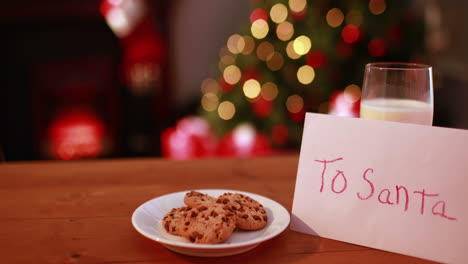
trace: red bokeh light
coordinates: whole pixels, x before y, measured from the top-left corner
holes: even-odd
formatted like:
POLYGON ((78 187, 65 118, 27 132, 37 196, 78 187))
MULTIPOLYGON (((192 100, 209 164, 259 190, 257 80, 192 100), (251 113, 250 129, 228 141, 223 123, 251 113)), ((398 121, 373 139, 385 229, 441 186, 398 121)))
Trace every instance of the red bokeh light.
POLYGON ((345 26, 342 31, 342 36, 343 40, 347 43, 354 43, 358 41, 360 36, 360 32, 358 27, 356 25, 350 24, 346 26, 345 26))
POLYGON ((256 115, 257 116, 261 118, 265 118, 269 116, 272 113, 273 109, 273 102, 271 101, 266 100, 261 97, 256 100, 256 101, 252 103, 252 110, 256 115))
POLYGON ((319 68, 319 67, 324 65, 326 61, 326 57, 324 52, 317 50, 313 50, 309 52, 306 57, 306 61, 308 65, 314 68, 319 68))
POLYGON ((250 16, 250 19, 251 23, 252 23, 257 20, 260 19, 267 21, 268 21, 268 16, 267 12, 264 9, 260 8, 256 8, 258 9, 253 10, 250 16))
POLYGON ((374 38, 376 39, 373 39, 369 42, 368 47, 369 54, 374 57, 380 57, 386 54, 386 47, 385 43, 382 39, 378 38, 374 38))
POLYGON ((280 145, 285 145, 287 142, 289 135, 289 130, 287 126, 280 124, 279 125, 275 125, 272 130, 272 137, 273 143, 280 145))

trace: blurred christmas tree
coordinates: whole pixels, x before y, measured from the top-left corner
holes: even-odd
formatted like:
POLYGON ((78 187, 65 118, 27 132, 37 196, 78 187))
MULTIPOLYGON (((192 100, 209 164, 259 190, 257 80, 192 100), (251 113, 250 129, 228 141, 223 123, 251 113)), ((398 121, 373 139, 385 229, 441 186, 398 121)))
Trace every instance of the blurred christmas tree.
POLYGON ((218 77, 205 79, 201 85, 203 95, 201 101, 202 115, 210 121, 218 134, 222 136, 240 124, 250 123, 260 132, 268 136, 275 147, 297 147, 300 142, 305 112, 314 112, 344 115, 358 115, 360 91, 365 64, 374 61, 420 61, 424 51, 424 25, 421 12, 410 5, 412 1, 400 0, 372 0, 368 1, 358 0, 339 1, 325 0, 308 0, 270 1, 252 1, 250 21, 243 34, 234 34, 227 40, 227 44, 220 52, 219 68, 220 72, 218 77), (344 112, 336 106, 337 93, 342 94, 349 107, 344 112))

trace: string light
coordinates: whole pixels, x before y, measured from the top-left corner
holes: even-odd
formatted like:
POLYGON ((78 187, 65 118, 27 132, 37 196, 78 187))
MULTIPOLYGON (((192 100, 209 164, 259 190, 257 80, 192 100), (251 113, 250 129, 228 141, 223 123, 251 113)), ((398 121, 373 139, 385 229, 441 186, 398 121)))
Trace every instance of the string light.
POLYGON ((294 46, 294 40, 288 43, 286 48, 286 52, 289 58, 293 59, 297 59, 301 57, 302 56, 297 53, 296 53, 293 46, 294 46))
POLYGON ((245 41, 243 37, 237 34, 234 34, 228 38, 227 45, 228 50, 232 53, 234 54, 238 54, 239 53, 244 49, 245 45, 245 41))
POLYGON ((267 59, 267 66, 270 70, 275 71, 280 70, 283 65, 283 58, 282 54, 278 52, 274 52, 274 53, 270 55, 267 59))
POLYGON ((383 13, 384 12, 386 8, 386 4, 385 0, 370 0, 369 3, 369 9, 371 13, 375 15, 379 15, 383 13))
POLYGON ((307 0, 289 0, 289 7, 292 12, 296 13, 300 13, 304 11, 306 7, 307 2, 305 1, 307 0))
POLYGON ((240 81, 241 76, 241 72, 239 68, 235 65, 231 65, 227 67, 226 67, 223 73, 223 77, 225 81, 229 84, 233 85, 240 81))
POLYGON ((216 94, 210 92, 204 94, 201 100, 201 103, 204 110, 209 112, 212 111, 216 110, 216 109, 218 106, 218 98, 216 94))
POLYGON ((298 95, 292 95, 288 97, 286 102, 286 106, 289 112, 294 113, 299 113, 302 109, 304 106, 304 102, 302 98, 298 95))
POLYGON ((292 23, 286 21, 279 24, 276 29, 276 33, 279 39, 283 41, 286 41, 291 39, 294 34, 294 28, 292 23))
POLYGON ((261 91, 261 87, 259 82, 257 80, 253 79, 250 79, 246 81, 243 86, 243 91, 246 97, 250 99, 254 99, 254 98, 258 97, 261 91))
POLYGON ((326 16, 326 20, 329 26, 333 27, 333 28, 337 27, 341 25, 344 19, 344 15, 342 11, 341 10, 337 8, 332 8, 334 9, 329 10, 326 16))
POLYGON ((269 27, 267 22, 266 21, 262 19, 258 19, 253 22, 251 28, 251 32, 254 38, 255 37, 257 39, 261 39, 265 38, 269 31, 269 27))
POLYGON ((261 43, 260 43, 257 48, 257 57, 261 60, 266 61, 274 52, 274 48, 272 44, 269 42, 265 41, 261 43))
POLYGON ((312 46, 312 44, 311 40, 307 36, 301 35, 294 40, 293 47, 295 52, 300 55, 304 55, 308 53, 312 46))
POLYGON ((305 85, 309 84, 313 81, 315 77, 315 73, 314 69, 310 66, 308 65, 304 65, 299 68, 297 72, 297 78, 299 82, 305 85))
POLYGON ((278 93, 278 88, 275 84, 271 82, 266 82, 268 83, 263 84, 261 88, 261 95, 265 100, 272 101, 277 97, 278 93))
POLYGON ((280 3, 279 3, 277 4, 276 4, 271 8, 270 13, 271 20, 276 23, 279 24, 283 22, 287 19, 288 13, 287 7, 284 5, 280 3))
POLYGON ((203 80, 201 84, 201 90, 203 94, 209 93, 213 93, 216 94, 219 90, 219 85, 217 81, 211 78, 206 78, 208 79, 203 80))
POLYGON ((229 101, 223 101, 225 102, 220 103, 218 109, 218 114, 221 119, 225 120, 229 120, 233 118, 236 112, 235 105, 229 101))
POLYGON ((244 55, 247 55, 251 53, 255 48, 255 42, 253 38, 249 36, 244 36, 244 42, 245 44, 243 50, 240 52, 244 55))

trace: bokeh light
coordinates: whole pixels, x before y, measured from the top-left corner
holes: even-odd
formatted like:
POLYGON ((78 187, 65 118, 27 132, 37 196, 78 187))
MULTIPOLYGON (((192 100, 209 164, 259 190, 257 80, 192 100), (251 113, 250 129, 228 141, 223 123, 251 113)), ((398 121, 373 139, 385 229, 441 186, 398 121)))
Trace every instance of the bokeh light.
POLYGON ((258 19, 252 23, 251 30, 252 35, 257 39, 261 39, 265 38, 269 31, 269 27, 267 22, 266 21, 262 19, 258 19))
POLYGON ((250 99, 254 99, 254 98, 258 97, 261 91, 261 87, 259 82, 257 80, 253 79, 250 79, 246 81, 243 86, 243 91, 246 97, 250 99))
POLYGON ((251 53, 255 48, 255 42, 253 38, 249 36, 243 36, 245 45, 243 50, 241 52, 242 54, 247 55, 251 53))
POLYGON ((272 21, 278 24, 284 22, 287 18, 288 14, 288 10, 286 6, 280 3, 278 3, 273 6, 270 11, 270 16, 272 21))
POLYGON ((223 101, 225 102, 220 103, 218 109, 218 114, 221 119, 225 120, 229 120, 233 118, 236 112, 235 105, 229 101, 223 101))
POLYGON ((361 91, 360 87, 354 84, 350 84, 352 85, 348 85, 345 89, 343 95, 345 99, 346 100, 350 103, 356 103, 361 97, 361 91))
POLYGON ((287 110, 292 113, 298 113, 302 110, 304 106, 304 102, 301 96, 297 95, 292 95, 288 97, 286 103, 287 110))
POLYGON ((250 16, 250 22, 253 23, 258 20, 262 20, 267 21, 268 19, 268 14, 264 9, 260 8, 255 8, 257 9, 253 10, 250 16))
POLYGON ((209 112, 217 109, 219 100, 216 94, 210 92, 204 94, 201 100, 201 104, 204 110, 209 112))
POLYGON ((289 58, 293 59, 297 59, 301 57, 302 56, 297 53, 296 53, 293 46, 294 46, 294 40, 288 43, 286 48, 286 52, 289 58))
POLYGON ((292 12, 296 13, 300 13, 304 11, 306 7, 307 3, 307 1, 305 0, 289 0, 289 7, 292 12))
POLYGON ((269 42, 267 41, 263 41, 265 42, 260 43, 257 48, 257 57, 261 60, 265 61, 274 53, 274 49, 273 45, 269 42))
POLYGON ((283 66, 283 62, 284 62, 282 54, 278 52, 275 52, 267 58, 267 66, 270 70, 275 71, 279 70, 283 66))
POLYGON ((361 12, 357 10, 350 10, 347 14, 345 19, 347 24, 352 24, 358 26, 360 26, 363 22, 363 18, 361 12))
POLYGON ((201 90, 203 94, 209 93, 213 93, 216 94, 219 90, 219 85, 217 81, 211 78, 206 78, 208 79, 203 80, 201 84, 201 90))
POLYGON ((277 85, 272 82, 267 82, 261 86, 261 96, 266 100, 272 101, 277 97, 278 93, 278 89, 277 85))
POLYGON ((369 3, 369 9, 371 13, 375 15, 379 15, 383 13, 385 11, 386 7, 386 1, 384 0, 370 0, 369 3))
POLYGON ((243 37, 237 34, 233 34, 235 35, 230 36, 227 42, 227 46, 229 51, 234 54, 236 54, 241 53, 245 46, 245 41, 243 37))
POLYGON ((229 84, 233 85, 240 81, 241 76, 241 72, 239 68, 235 65, 231 65, 227 67, 226 67, 223 73, 223 77, 225 81, 229 84))
POLYGON ((359 40, 360 34, 359 28, 356 25, 350 24, 343 28, 342 33, 342 37, 345 42, 350 44, 355 42, 359 40))
POLYGON ((306 85, 311 83, 314 79, 315 77, 315 73, 314 69, 310 66, 308 65, 304 65, 299 68, 297 72, 297 78, 299 82, 306 85))
POLYGON ((341 25, 344 19, 344 15, 342 11, 341 10, 337 8, 332 8, 334 9, 329 10, 326 16, 326 20, 328 24, 329 25, 334 28, 337 27, 341 25))
POLYGON ((384 40, 383 40, 379 38, 374 38, 376 39, 373 39, 369 42, 368 47, 369 54, 374 57, 380 57, 386 54, 386 46, 384 40))
POLYGON ((298 37, 294 40, 293 47, 295 52, 300 55, 304 55, 308 53, 312 46, 312 43, 310 39, 306 36, 303 35, 298 37))
POLYGON ((294 28, 292 23, 286 21, 279 24, 276 29, 276 33, 279 39, 283 41, 286 41, 291 39, 294 34, 294 28))

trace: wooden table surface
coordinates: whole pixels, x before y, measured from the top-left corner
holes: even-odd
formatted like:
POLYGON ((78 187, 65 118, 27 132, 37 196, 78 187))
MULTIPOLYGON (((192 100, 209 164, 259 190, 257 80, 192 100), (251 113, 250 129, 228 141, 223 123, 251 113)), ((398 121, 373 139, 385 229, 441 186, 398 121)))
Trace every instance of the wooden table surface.
POLYGON ((169 193, 194 189, 238 189, 259 194, 277 201, 291 211, 298 161, 298 155, 288 155, 249 159, 224 159, 181 161, 171 161, 160 159, 132 159, 65 162, 28 162, 0 164, 0 263, 114 263, 123 264, 178 263, 318 263, 322 264, 341 263, 351 264, 376 263, 397 263, 401 264, 434 263, 424 260, 300 233, 287 229, 279 236, 246 253, 229 257, 215 258, 190 257, 171 252, 159 244, 140 235, 131 225, 131 215, 136 208, 147 200, 169 193))

